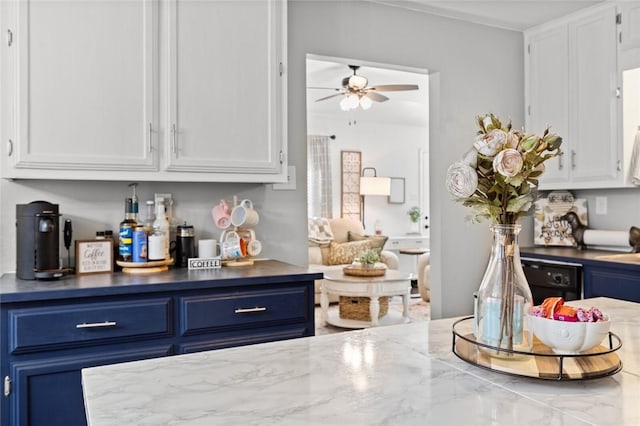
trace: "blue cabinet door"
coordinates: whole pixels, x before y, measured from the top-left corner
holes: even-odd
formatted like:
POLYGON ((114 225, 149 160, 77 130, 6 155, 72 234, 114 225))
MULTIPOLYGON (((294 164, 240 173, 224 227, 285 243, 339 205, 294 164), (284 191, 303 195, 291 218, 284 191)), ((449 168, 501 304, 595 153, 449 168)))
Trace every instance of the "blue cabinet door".
POLYGON ((640 302, 640 273, 631 269, 627 269, 622 267, 604 267, 587 265, 584 269, 584 298, 597 297, 607 297, 636 302, 640 302))
POLYGON ((13 381, 9 402, 9 417, 11 426, 86 426, 85 411, 81 381, 81 368, 166 356, 173 353, 172 345, 155 346, 107 353, 98 350, 95 355, 51 357, 11 363, 9 369, 13 381))

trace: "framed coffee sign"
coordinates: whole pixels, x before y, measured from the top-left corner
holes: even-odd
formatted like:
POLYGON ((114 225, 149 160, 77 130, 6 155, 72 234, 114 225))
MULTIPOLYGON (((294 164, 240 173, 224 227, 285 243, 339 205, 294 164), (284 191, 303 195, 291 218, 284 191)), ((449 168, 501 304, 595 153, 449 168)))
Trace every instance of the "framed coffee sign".
POLYGON ((103 273, 113 272, 113 253, 112 246, 113 242, 110 238, 103 240, 76 240, 75 244, 76 264, 76 274, 80 275, 84 274, 103 273))

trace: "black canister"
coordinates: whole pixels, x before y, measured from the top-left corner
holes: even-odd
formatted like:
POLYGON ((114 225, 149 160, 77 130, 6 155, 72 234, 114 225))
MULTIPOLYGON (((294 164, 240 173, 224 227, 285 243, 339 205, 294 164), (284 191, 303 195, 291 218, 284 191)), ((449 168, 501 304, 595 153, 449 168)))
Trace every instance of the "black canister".
POLYGON ((180 267, 186 267, 188 264, 188 259, 196 257, 195 251, 194 232, 194 227, 191 225, 187 225, 186 222, 184 224, 177 227, 175 246, 175 266, 180 267))

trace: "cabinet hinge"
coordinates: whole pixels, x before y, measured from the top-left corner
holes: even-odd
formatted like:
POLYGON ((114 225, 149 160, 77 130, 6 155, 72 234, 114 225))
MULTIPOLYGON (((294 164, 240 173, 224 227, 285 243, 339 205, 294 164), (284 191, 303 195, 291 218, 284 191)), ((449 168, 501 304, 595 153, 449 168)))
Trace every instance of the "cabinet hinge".
POLYGON ((284 154, 282 150, 279 153, 279 158, 280 164, 283 164, 284 160, 284 154))
POLYGON ((9 28, 7 31, 7 43, 9 47, 12 45, 13 41, 13 34, 11 30, 9 28))
POLYGON ((279 62, 279 75, 282 76, 284 72, 284 67, 282 62, 279 62))
POLYGON ((620 25, 622 22, 622 15, 623 14, 619 13, 617 14, 616 15, 616 24, 620 25))
POLYGON ((11 380, 9 376, 5 376, 4 381, 4 396, 7 397, 10 395, 11 391, 11 380))

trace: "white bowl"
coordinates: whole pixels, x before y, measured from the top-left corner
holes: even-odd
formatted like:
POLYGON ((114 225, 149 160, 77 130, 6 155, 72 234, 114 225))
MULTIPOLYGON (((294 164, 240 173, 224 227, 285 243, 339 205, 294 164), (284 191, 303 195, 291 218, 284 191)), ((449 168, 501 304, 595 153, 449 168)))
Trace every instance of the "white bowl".
POLYGON ((577 354, 588 350, 597 346, 607 337, 611 324, 610 318, 607 314, 603 314, 605 320, 597 322, 569 322, 556 320, 528 315, 530 326, 535 336, 543 343, 551 348, 556 354, 577 354))

